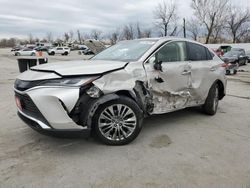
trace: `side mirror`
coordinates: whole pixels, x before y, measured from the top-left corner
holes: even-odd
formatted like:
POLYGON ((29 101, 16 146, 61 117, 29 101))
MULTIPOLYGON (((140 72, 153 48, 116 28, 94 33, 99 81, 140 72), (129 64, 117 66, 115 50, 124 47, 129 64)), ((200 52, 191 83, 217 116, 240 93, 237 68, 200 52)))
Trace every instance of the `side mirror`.
POLYGON ((162 69, 162 61, 158 61, 154 63, 154 68, 155 70, 163 72, 162 69))

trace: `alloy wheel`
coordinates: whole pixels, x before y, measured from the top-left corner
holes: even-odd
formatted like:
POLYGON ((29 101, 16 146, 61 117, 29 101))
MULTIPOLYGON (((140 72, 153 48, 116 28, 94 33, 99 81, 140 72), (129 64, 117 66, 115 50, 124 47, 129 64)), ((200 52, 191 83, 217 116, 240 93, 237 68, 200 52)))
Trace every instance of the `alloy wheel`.
POLYGON ((114 104, 104 109, 101 113, 99 117, 98 123, 98 127, 102 135, 109 140, 116 141, 120 141, 125 139, 129 137, 135 130, 137 122, 137 119, 135 114, 131 108, 124 104, 114 104))

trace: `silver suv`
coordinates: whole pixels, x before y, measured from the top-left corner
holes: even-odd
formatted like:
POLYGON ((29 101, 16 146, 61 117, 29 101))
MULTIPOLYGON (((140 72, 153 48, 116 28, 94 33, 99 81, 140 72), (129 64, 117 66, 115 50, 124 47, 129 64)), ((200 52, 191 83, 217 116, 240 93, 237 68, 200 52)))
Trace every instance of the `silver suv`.
POLYGON ((161 114, 199 105, 206 114, 212 115, 216 113, 219 101, 225 96, 226 88, 225 72, 222 60, 213 52, 203 45, 193 41, 179 38, 157 38, 155 39, 143 39, 128 41, 123 41, 103 51, 87 61, 75 61, 42 65, 34 67, 20 75, 15 82, 15 97, 19 116, 32 128, 43 133, 60 136, 62 133, 88 135, 92 132, 102 143, 113 145, 121 145, 126 144, 134 140, 141 130, 144 117, 154 114, 161 114))
POLYGON ((62 55, 68 55, 70 52, 70 48, 66 47, 55 47, 53 48, 49 48, 48 50, 48 54, 51 55, 59 54, 62 55))

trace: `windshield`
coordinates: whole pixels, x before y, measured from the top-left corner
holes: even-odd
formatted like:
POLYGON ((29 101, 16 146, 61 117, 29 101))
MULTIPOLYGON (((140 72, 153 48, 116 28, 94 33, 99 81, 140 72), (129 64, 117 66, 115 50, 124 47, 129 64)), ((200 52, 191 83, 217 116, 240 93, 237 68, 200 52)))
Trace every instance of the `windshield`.
POLYGON ((92 58, 94 60, 100 60, 127 61, 134 61, 138 60, 141 56, 155 44, 156 40, 132 40, 130 41, 124 41, 117 44, 101 52, 92 58))
POLYGON ((223 56, 227 57, 232 56, 236 56, 240 53, 237 51, 231 51, 229 52, 228 52, 223 56))

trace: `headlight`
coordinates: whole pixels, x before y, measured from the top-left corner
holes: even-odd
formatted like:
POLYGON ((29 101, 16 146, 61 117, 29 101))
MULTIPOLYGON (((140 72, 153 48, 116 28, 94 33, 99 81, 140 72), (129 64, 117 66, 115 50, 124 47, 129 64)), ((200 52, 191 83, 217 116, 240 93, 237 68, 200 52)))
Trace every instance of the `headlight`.
POLYGON ((100 77, 77 77, 75 78, 67 78, 57 79, 47 80, 41 83, 40 84, 40 85, 45 86, 79 86, 86 85, 92 82, 98 78, 100 77))

